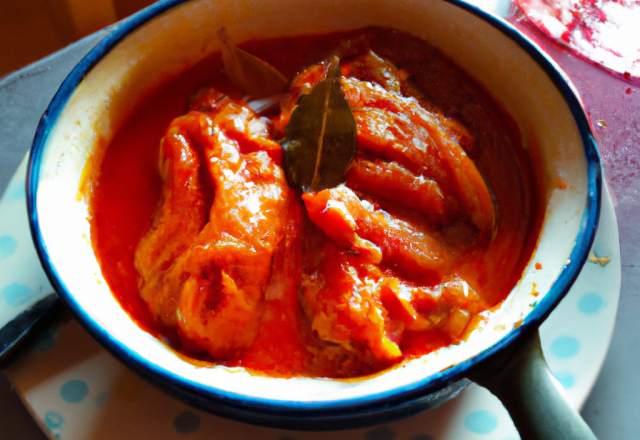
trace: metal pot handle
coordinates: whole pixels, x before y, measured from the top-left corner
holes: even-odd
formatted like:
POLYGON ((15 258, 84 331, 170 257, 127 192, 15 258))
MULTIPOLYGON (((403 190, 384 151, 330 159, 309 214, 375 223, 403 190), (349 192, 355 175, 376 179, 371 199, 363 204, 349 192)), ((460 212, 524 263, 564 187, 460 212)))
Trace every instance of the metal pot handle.
POLYGON ((498 397, 508 411, 520 435, 522 440, 597 440, 594 434, 578 413, 567 401, 550 371, 543 355, 538 331, 534 331, 513 353, 508 363, 495 374, 483 374, 472 379, 498 397))

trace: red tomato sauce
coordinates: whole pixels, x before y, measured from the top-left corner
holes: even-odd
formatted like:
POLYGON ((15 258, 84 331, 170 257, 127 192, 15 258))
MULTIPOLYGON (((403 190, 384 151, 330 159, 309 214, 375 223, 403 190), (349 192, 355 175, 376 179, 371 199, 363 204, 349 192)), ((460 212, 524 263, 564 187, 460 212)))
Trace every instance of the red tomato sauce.
MULTIPOLYGON (((458 223, 438 231, 449 266, 479 295, 478 304, 464 330, 453 335, 442 328, 403 329, 385 328, 390 341, 401 349, 402 356, 393 360, 372 357, 351 359, 344 348, 334 349, 336 344, 318 340, 321 325, 314 321, 313 327, 301 304, 298 279, 285 282, 278 294, 265 292, 264 310, 255 341, 245 350, 218 358, 188 343, 174 328, 159 321, 140 294, 140 276, 134 262, 136 250, 142 237, 148 233, 161 196, 162 182, 158 168, 160 141, 174 119, 184 114, 190 95, 206 85, 237 100, 242 95, 225 76, 221 55, 214 54, 154 91, 139 103, 108 146, 90 195, 92 242, 105 279, 120 304, 141 328, 161 339, 187 359, 197 363, 242 366, 256 373, 273 376, 356 377, 376 373, 413 357, 420 356, 463 339, 482 319, 480 313, 499 304, 516 284, 536 245, 544 213, 542 195, 538 192, 540 177, 530 156, 523 150, 517 125, 476 82, 437 50, 414 37, 388 29, 369 28, 356 31, 249 42, 242 44, 242 48, 272 65, 290 79, 330 55, 341 42, 366 33, 370 35, 370 47, 377 54, 408 73, 422 106, 464 126, 474 143, 466 152, 485 181, 493 199, 496 215, 494 237, 488 242, 476 243, 470 235, 470 222, 458 227, 458 223)), ((300 203, 298 234, 286 251, 274 254, 273 265, 275 272, 283 261, 302 261, 327 242, 326 236, 309 219, 300 203), (301 236, 305 236, 306 244, 300 245, 301 236)), ((413 211, 375 197, 362 195, 374 205, 410 222, 421 224, 419 216, 413 211)), ((412 269, 381 266, 382 273, 400 273, 411 287, 418 285, 429 277, 412 269)), ((390 316, 401 316, 407 310, 383 296, 381 300, 390 316)), ((411 305, 419 312, 433 307, 430 297, 414 298, 411 305)), ((207 207, 214 198, 213 189, 207 186, 204 190, 207 207)))

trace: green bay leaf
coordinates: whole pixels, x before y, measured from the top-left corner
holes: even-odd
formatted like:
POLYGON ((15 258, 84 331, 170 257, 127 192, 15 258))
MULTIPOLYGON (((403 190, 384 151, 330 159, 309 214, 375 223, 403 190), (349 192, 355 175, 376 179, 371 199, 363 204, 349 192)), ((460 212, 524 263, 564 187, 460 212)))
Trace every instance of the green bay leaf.
MULTIPOLYGON (((315 192, 334 187, 344 182, 346 173, 355 156, 357 127, 351 108, 342 90, 338 75, 330 74, 327 78, 317 84, 309 94, 300 96, 286 128, 286 140, 282 143, 285 150, 285 164, 290 184, 305 191, 315 192)), ((331 74, 336 69, 329 69, 331 74)))
POLYGON ((232 44, 226 30, 223 26, 218 32, 218 36, 223 41, 222 55, 225 73, 229 78, 249 99, 256 100, 288 92, 289 88, 289 81, 277 70, 265 62, 232 44))

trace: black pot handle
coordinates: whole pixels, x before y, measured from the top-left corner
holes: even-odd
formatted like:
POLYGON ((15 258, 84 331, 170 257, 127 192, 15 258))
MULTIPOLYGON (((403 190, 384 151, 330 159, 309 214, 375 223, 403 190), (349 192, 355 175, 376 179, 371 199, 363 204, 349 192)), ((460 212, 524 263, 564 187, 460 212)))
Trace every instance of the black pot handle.
POLYGON ((512 354, 507 364, 496 373, 477 375, 472 380, 483 386, 500 399, 508 411, 520 435, 522 440, 597 440, 596 437, 577 411, 570 405, 559 389, 557 381, 553 378, 543 355, 538 331, 533 331, 512 354))

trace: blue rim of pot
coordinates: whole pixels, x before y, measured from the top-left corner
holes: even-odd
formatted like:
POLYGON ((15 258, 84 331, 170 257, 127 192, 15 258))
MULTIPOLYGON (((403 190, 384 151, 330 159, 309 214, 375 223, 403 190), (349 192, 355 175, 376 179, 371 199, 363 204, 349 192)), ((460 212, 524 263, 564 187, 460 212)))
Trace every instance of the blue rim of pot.
POLYGON ((361 397, 327 401, 295 401, 260 398, 225 391, 186 379, 150 362, 113 337, 84 311, 70 293, 50 259, 40 229, 36 202, 42 157, 48 137, 73 92, 90 70, 119 42, 142 24, 190 0, 163 0, 110 27, 107 34, 76 66, 64 81, 43 115, 36 130, 29 161, 27 179, 27 203, 31 232, 40 259, 50 281, 64 302, 88 333, 127 366, 171 394, 195 405, 226 416, 241 419, 246 418, 247 414, 261 412, 264 416, 302 418, 314 417, 321 418, 341 414, 367 413, 382 406, 401 405, 444 388, 468 376, 469 370, 493 358, 523 339, 523 335, 540 326, 572 286, 588 256, 598 225, 601 201, 602 177, 599 155, 592 131, 579 99, 563 71, 528 38, 506 21, 460 0, 442 0, 469 12, 488 23, 515 42, 533 58, 549 77, 568 105, 578 128, 584 148, 588 174, 588 194, 575 244, 569 256, 569 260, 546 295, 527 316, 519 327, 512 330, 495 344, 465 361, 405 386, 361 397), (221 405, 226 409, 216 410, 221 405))

